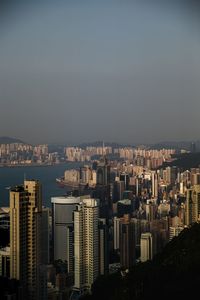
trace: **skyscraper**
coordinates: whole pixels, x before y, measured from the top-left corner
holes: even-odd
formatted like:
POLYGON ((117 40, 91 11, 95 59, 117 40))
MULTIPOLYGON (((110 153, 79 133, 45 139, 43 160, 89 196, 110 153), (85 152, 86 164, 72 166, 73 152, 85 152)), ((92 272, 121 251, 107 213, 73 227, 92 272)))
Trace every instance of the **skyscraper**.
POLYGON ((126 214, 128 215, 124 215, 124 217, 120 219, 119 234, 119 240, 120 258, 120 262, 121 266, 126 268, 127 269, 131 268, 135 263, 135 253, 136 243, 134 237, 134 222, 131 221, 130 216, 130 215, 126 214))
POLYGON ((11 253, 10 262, 10 273, 11 277, 20 280, 27 298, 31 300, 42 299, 46 299, 46 270, 44 264, 44 259, 45 245, 47 250, 48 245, 43 244, 43 240, 44 236, 43 231, 44 222, 42 212, 42 200, 41 185, 39 181, 31 180, 26 180, 23 186, 19 186, 11 189, 10 194, 10 247, 11 253))
POLYGON ((99 201, 96 199, 84 199, 76 208, 74 212, 74 246, 75 268, 75 277, 74 288, 80 291, 89 290, 92 284, 97 277, 99 273, 99 235, 98 228, 99 206, 99 201))
POLYGON ((124 181, 115 181, 113 184, 113 191, 112 195, 113 199, 113 203, 117 203, 116 202, 123 199, 123 193, 125 189, 125 185, 124 181))
POLYGON ((113 224, 114 229, 113 227, 114 233, 114 250, 119 250, 119 244, 120 228, 120 218, 118 218, 115 216, 113 220, 113 222, 114 226, 113 224))
POLYGON ((200 185, 194 185, 192 188, 187 190, 186 205, 186 212, 185 210, 186 218, 186 225, 189 225, 193 223, 198 221, 200 214, 200 185))
POLYGON ((153 249, 152 238, 152 234, 147 232, 148 233, 142 233, 141 236, 140 244, 141 250, 141 262, 146 262, 144 261, 151 260, 153 257, 153 249))
POLYGON ((130 175, 125 172, 122 172, 120 175, 120 181, 123 181, 125 186, 125 190, 129 190, 130 175))
POLYGON ((72 273, 74 268, 73 255, 74 257, 73 250, 73 212, 75 209, 77 204, 79 204, 82 198, 76 197, 71 197, 73 196, 68 197, 62 196, 64 197, 55 197, 51 198, 52 208, 52 214, 53 218, 52 222, 53 244, 53 252, 54 252, 53 256, 54 260, 58 260, 67 261, 68 265, 68 273, 72 273))
POLYGON ((97 183, 95 191, 95 197, 99 199, 100 201, 99 213, 101 218, 106 218, 108 219, 112 211, 112 204, 110 192, 110 166, 106 157, 104 156, 103 156, 97 166, 97 183))
POLYGON ((27 263, 28 258, 27 249, 27 216, 28 198, 28 194, 25 190, 23 186, 18 186, 11 189, 10 192, 10 277, 19 280, 23 287, 24 293, 25 295, 27 291, 27 274, 28 276, 27 263))
POLYGON ((109 243, 109 239, 108 226, 106 223, 106 219, 99 219, 99 273, 102 275, 106 275, 104 274, 108 273, 109 266, 109 246, 108 248, 109 243))
POLYGON ((151 172, 151 176, 152 188, 151 186, 152 194, 153 199, 154 197, 157 198, 158 196, 158 174, 154 171, 151 172))
POLYGON ((101 185, 104 186, 109 185, 110 181, 110 164, 109 166, 108 161, 106 157, 102 157, 100 161, 97 166, 97 185, 101 185))

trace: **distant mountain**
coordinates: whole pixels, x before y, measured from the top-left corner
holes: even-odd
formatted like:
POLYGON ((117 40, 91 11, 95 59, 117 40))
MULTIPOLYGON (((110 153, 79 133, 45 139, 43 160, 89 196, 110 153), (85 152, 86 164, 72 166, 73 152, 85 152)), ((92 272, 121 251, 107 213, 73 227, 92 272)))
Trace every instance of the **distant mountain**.
MULTIPOLYGON (((94 142, 82 143, 77 146, 78 147, 82 148, 91 147, 103 147, 103 141, 96 141, 94 142)), ((105 147, 119 148, 128 147, 134 147, 133 145, 127 144, 121 144, 113 142, 104 142, 105 147)))
POLYGON ((152 149, 156 149, 171 148, 179 150, 183 149, 190 150, 191 150, 191 143, 194 142, 197 150, 200 150, 200 141, 163 141, 163 142, 152 144, 148 144, 148 147, 152 149))
MULTIPOLYGON (((191 148, 191 144, 194 143, 195 143, 196 149, 198 151, 200 151, 200 140, 195 140, 197 141, 165 141, 157 143, 147 144, 146 143, 140 144, 137 143, 133 145, 127 143, 127 144, 112 142, 104 142, 105 146, 110 146, 114 148, 133 147, 139 147, 153 149, 161 149, 166 148, 171 149, 169 148, 175 149, 179 151, 182 149, 189 150, 190 152, 191 148)), ((103 141, 96 141, 92 142, 89 142, 78 144, 77 147, 84 148, 88 147, 86 146, 102 147, 103 143, 103 141)))
POLYGON ((22 141, 22 140, 10 137, 4 136, 2 137, 0 137, 0 144, 6 144, 17 143, 21 143, 25 144, 26 143, 22 141))
POLYGON ((93 285, 92 290, 92 294, 85 297, 82 299, 93 300, 99 300, 103 299, 116 300, 147 300, 152 299, 156 300, 183 299, 197 299, 197 292, 199 291, 200 277, 199 273, 200 267, 200 223, 196 223, 190 228, 184 229, 179 236, 174 238, 171 242, 167 244, 162 253, 158 255, 151 261, 137 264, 128 274, 123 277, 121 276, 120 272, 110 275, 100 276, 93 285))

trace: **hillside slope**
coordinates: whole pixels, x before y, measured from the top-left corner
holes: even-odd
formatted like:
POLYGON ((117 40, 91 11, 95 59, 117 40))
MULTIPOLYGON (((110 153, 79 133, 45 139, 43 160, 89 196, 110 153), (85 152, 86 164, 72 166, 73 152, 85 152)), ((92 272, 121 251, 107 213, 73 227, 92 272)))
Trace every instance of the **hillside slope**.
POLYGON ((194 224, 191 228, 183 230, 183 231, 178 237, 173 239, 164 249, 162 253, 156 256, 153 261, 139 264, 122 279, 120 272, 109 276, 101 276, 94 284, 92 290, 92 295, 84 298, 84 299, 97 300, 103 299, 116 300, 142 300, 151 299, 155 300, 160 299, 199 299, 194 296, 199 292, 200 278, 200 224, 194 224))

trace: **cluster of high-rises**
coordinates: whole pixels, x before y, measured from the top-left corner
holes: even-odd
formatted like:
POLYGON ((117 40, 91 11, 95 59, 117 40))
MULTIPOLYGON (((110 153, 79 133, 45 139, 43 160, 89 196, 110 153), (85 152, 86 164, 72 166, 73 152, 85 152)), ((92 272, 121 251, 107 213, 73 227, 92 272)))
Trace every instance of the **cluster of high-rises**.
MULTIPOLYGON (((83 191, 79 188, 70 196, 51 197, 52 210, 42 206, 41 184, 35 180, 26 180, 22 186, 18 186, 10 189, 10 205, 9 210, 2 208, 0 212, 0 228, 10 228, 10 243, 4 249, 0 249, 0 274, 19 281, 18 295, 23 299, 76 299, 84 293, 90 292, 92 285, 99 275, 104 275, 120 269, 126 271, 132 268, 138 263, 153 259, 154 255, 162 251, 163 247, 186 227, 200 220, 200 168, 194 168, 184 171, 179 170, 176 166, 154 169, 140 164, 136 165, 130 160, 119 162, 109 162, 104 154, 101 159, 91 166, 81 167, 78 173, 87 179, 90 174, 95 173, 95 183, 83 191)), ((155 151, 149 153, 145 151, 147 157, 160 155, 155 151)), ((166 150, 166 155, 172 155, 171 150, 166 150)))
MULTIPOLYGON (((155 170, 146 167, 133 165, 130 161, 114 164, 109 164, 105 156, 95 166, 96 180, 96 184, 94 188, 88 189, 88 195, 77 198, 53 198, 53 222, 54 260, 61 259, 68 262, 68 271, 72 274, 74 285, 73 293, 81 293, 86 289, 90 289, 91 283, 98 274, 104 274, 118 268, 130 269, 139 262, 143 262, 152 259, 154 255, 160 252, 163 248, 172 238, 176 236, 186 227, 195 222, 199 222, 200 212, 200 172, 199 168, 189 170, 181 172, 177 167, 168 167, 155 170), (55 218, 59 219, 63 217, 64 209, 69 203, 73 204, 73 214, 70 225, 60 221, 56 223, 55 218), (96 224, 94 221, 95 210, 93 210, 93 218, 88 213, 84 215, 84 209, 89 205, 85 203, 96 203, 98 214, 96 210, 96 224), (88 274, 82 267, 84 264, 88 271, 93 269, 93 276, 89 285, 88 283, 88 274), (93 252, 94 258, 90 257, 91 264, 95 259, 97 268, 89 267, 88 255, 93 252), (87 225, 90 218, 93 229, 89 233, 87 225), (65 249, 69 252, 59 256, 58 253, 61 248, 65 249), (70 245, 70 241, 73 241, 71 249, 66 245, 70 245), (59 243, 66 243, 62 248, 59 243), (89 244, 93 250, 89 251, 89 244), (79 202, 74 205, 72 201, 79 202), (96 249, 94 246, 94 241, 96 241, 96 249), (61 236, 66 237, 61 240, 61 236), (88 239, 92 237, 92 242, 88 239), (86 253, 83 249, 87 249, 86 253), (81 282, 81 278, 85 280, 81 282)), ((94 169, 91 166, 90 171, 94 169)))
POLYGON ((73 169, 67 170, 65 171, 63 180, 61 180, 62 183, 68 185, 84 185, 95 186, 97 177, 96 174, 96 170, 95 170, 91 167, 87 165, 84 166, 77 170, 78 169, 73 169))
POLYGON ((61 163, 65 161, 78 162, 88 162, 93 161, 97 159, 103 155, 107 155, 114 159, 125 159, 132 160, 134 165, 141 165, 156 168, 161 165, 163 162, 171 160, 172 155, 176 151, 172 149, 152 150, 147 150, 142 148, 126 147, 119 147, 117 148, 109 146, 102 147, 100 146, 87 146, 83 148, 79 147, 73 147, 55 146, 51 149, 47 144, 35 145, 26 144, 21 142, 17 142, 19 143, 0 144, 0 165, 5 166, 25 165, 38 164, 56 164, 61 163))
POLYGON ((104 154, 112 154, 113 150, 112 151, 112 147, 107 146, 102 148, 102 146, 97 147, 91 146, 89 146, 84 149, 85 148, 75 147, 66 147, 64 150, 66 157, 67 160, 70 161, 91 161, 93 156, 101 156, 104 154))
POLYGON ((49 153, 48 145, 46 144, 32 146, 32 145, 21 143, 11 143, 9 144, 0 144, 0 165, 12 165, 10 166, 19 165, 28 165, 35 164, 52 163, 59 162, 59 157, 58 153, 55 152, 49 153))
POLYGON ((123 147, 115 148, 108 146, 104 147, 86 147, 85 149, 78 147, 66 147, 64 150, 66 157, 67 161, 89 161, 93 160, 96 156, 109 155, 114 157, 118 157, 121 159, 126 159, 131 160, 136 165, 141 165, 156 168, 163 164, 163 162, 171 160, 171 156, 176 153, 174 149, 170 149, 154 150, 156 149, 148 150, 143 148, 123 147))
MULTIPOLYGON (((107 154, 111 154, 118 155, 119 158, 129 161, 129 166, 130 180, 133 180, 133 173, 139 173, 138 169, 143 171, 144 168, 149 169, 156 169, 164 163, 162 162, 168 162, 172 160, 172 156, 175 152, 175 149, 150 150, 130 148, 124 148, 112 149, 112 147, 106 147, 102 149, 102 147, 88 147, 84 150, 80 148, 74 147, 69 147, 65 149, 66 151, 67 159, 71 161, 88 161, 92 160, 93 155, 107 154), (132 167, 132 175, 130 170, 132 167)), ((61 182, 67 185, 84 185, 95 186, 97 182, 97 175, 96 168, 93 166, 86 165, 78 169, 65 170, 63 181, 61 182)), ((118 160, 114 160, 112 164, 113 169, 122 170, 124 166, 122 163, 117 164, 118 160)), ((125 169, 127 170, 128 166, 125 169)))

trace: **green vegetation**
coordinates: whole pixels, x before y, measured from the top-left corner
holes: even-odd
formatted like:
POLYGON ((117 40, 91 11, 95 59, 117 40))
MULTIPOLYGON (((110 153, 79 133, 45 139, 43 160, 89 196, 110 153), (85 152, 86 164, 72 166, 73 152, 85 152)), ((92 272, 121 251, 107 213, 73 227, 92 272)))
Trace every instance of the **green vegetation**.
POLYGON ((98 300, 102 299, 117 300, 122 300, 171 299, 199 299, 194 296, 198 293, 198 286, 200 282, 200 224, 194 224, 191 228, 183 230, 179 236, 175 238, 164 248, 163 252, 155 257, 153 261, 144 263, 137 264, 126 276, 122 277, 120 273, 107 276, 102 276, 97 279, 92 288, 92 296, 87 296, 83 299, 98 300))
POLYGON ((174 161, 169 163, 164 163, 162 166, 162 168, 164 168, 168 166, 176 166, 182 170, 180 171, 189 170, 192 168, 196 168, 199 167, 200 163, 200 152, 196 153, 186 153, 178 155, 176 155, 177 160, 174 161))

